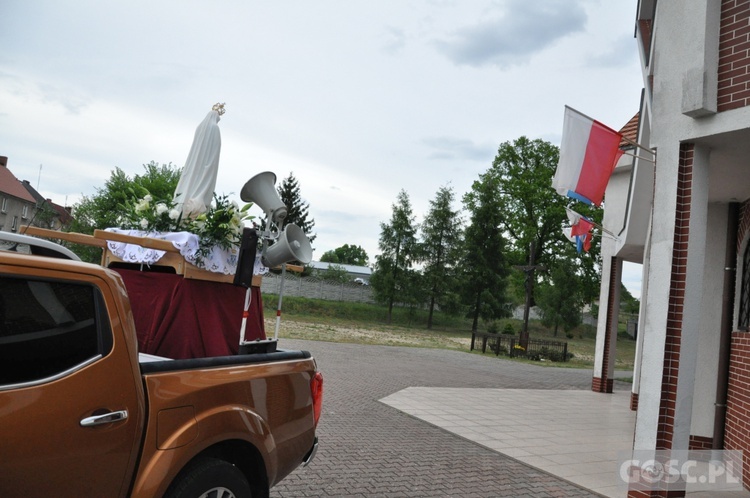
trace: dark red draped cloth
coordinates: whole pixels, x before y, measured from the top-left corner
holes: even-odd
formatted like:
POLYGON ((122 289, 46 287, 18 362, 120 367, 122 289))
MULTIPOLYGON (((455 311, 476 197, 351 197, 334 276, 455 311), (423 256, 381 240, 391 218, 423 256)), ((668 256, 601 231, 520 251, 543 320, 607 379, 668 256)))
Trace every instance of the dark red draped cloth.
MULTIPOLYGON (((239 346, 239 337, 244 307, 246 288, 232 284, 184 278, 180 275, 124 269, 116 269, 123 279, 131 302, 137 333, 140 352, 177 359, 211 357, 237 354, 239 346)), ((259 287, 251 287, 251 300, 245 335, 246 340, 265 339, 261 296, 259 287)))

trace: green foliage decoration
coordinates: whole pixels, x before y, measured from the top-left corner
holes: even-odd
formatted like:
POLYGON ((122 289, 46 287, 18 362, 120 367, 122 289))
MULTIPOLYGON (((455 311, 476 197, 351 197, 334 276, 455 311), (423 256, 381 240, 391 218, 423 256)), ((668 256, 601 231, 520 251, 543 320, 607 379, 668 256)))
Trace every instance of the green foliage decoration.
POLYGON ((181 211, 176 207, 176 202, 170 198, 156 200, 149 193, 138 199, 130 199, 120 206, 120 228, 155 233, 187 231, 198 236, 199 246, 196 255, 196 262, 200 267, 215 246, 227 250, 240 243, 245 220, 255 218, 247 212, 251 204, 245 204, 241 209, 235 201, 230 201, 227 195, 218 196, 214 192, 214 200, 206 212, 195 217, 183 219, 181 211))

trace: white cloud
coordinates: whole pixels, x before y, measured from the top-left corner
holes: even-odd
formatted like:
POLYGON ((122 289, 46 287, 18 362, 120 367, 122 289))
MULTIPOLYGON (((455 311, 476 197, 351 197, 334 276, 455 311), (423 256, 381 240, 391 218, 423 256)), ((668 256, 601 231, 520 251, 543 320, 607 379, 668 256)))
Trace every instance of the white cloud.
POLYGON ((586 19, 586 12, 577 2, 561 1, 530 2, 526 0, 508 0, 499 5, 499 12, 491 11, 489 20, 481 20, 472 25, 461 27, 435 42, 436 48, 454 63, 475 66, 491 64, 504 68, 514 65, 528 63, 530 58, 537 52, 546 49, 559 39, 583 29, 586 19))
POLYGON ((487 163, 488 158, 492 158, 497 148, 496 144, 477 144, 469 139, 446 137, 425 138, 422 142, 434 151, 429 154, 430 159, 448 160, 465 159, 487 163))
POLYGON ((238 194, 244 182, 260 171, 273 170, 281 180, 293 170, 316 223, 316 255, 347 243, 363 246, 373 259, 382 222, 388 220, 399 189, 407 190, 419 220, 440 186, 452 184, 458 200, 491 164, 499 144, 524 135, 558 142, 566 103, 617 129, 636 113, 642 84, 632 33, 637 1, 546 2, 483 0, 472 2, 445 0, 357 2, 285 0, 274 2, 228 0, 221 2, 135 0, 123 3, 82 0, 6 0, 0 4, 0 16, 5 22, 0 37, 0 136, 4 138, 0 155, 9 156, 9 166, 16 176, 36 184, 41 163, 40 191, 60 204, 96 192, 117 165, 132 176, 150 161, 183 165, 196 127, 216 101, 227 102, 227 113, 221 121, 222 151, 216 192, 238 194))

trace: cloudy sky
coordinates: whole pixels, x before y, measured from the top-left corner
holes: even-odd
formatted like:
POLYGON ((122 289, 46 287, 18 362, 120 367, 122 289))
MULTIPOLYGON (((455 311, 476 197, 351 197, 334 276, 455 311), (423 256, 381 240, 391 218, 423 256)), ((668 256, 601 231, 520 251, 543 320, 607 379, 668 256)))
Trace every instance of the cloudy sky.
MULTIPOLYGON (((637 0, 360 0, 198 1, 4 0, 0 5, 0 121, 1 155, 8 156, 11 171, 57 203, 70 205, 102 185, 116 166, 135 176, 150 160, 183 166, 196 128, 215 102, 225 102, 227 111, 220 122, 222 145, 216 192, 237 197, 244 183, 258 172, 271 170, 281 179, 293 172, 315 220, 315 257, 344 244, 362 245, 373 260, 378 251, 380 223, 388 221, 399 190, 407 190, 419 222, 439 187, 449 184, 459 200, 478 176, 489 168, 499 145, 525 135, 559 144, 565 104, 618 129, 637 112, 642 84, 633 32, 637 0)), ((638 296, 640 271, 625 271, 624 282, 638 296)))

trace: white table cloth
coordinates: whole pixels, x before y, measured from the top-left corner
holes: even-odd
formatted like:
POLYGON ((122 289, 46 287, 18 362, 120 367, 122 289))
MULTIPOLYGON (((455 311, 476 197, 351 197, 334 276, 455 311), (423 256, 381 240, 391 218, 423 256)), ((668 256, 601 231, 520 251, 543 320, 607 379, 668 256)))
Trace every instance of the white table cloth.
MULTIPOLYGON (((207 256, 198 264, 196 257, 199 246, 199 237, 191 232, 149 232, 138 230, 126 230, 115 228, 108 228, 104 231, 140 237, 148 237, 170 241, 185 259, 188 262, 200 268, 213 272, 227 275, 236 273, 239 254, 239 246, 233 246, 227 251, 215 245, 207 256)), ((107 240, 107 247, 115 256, 126 262, 133 263, 140 263, 148 265, 156 264, 164 255, 166 251, 143 247, 139 245, 107 240)), ((253 275, 264 275, 268 269, 261 263, 260 252, 255 258, 253 275)))

